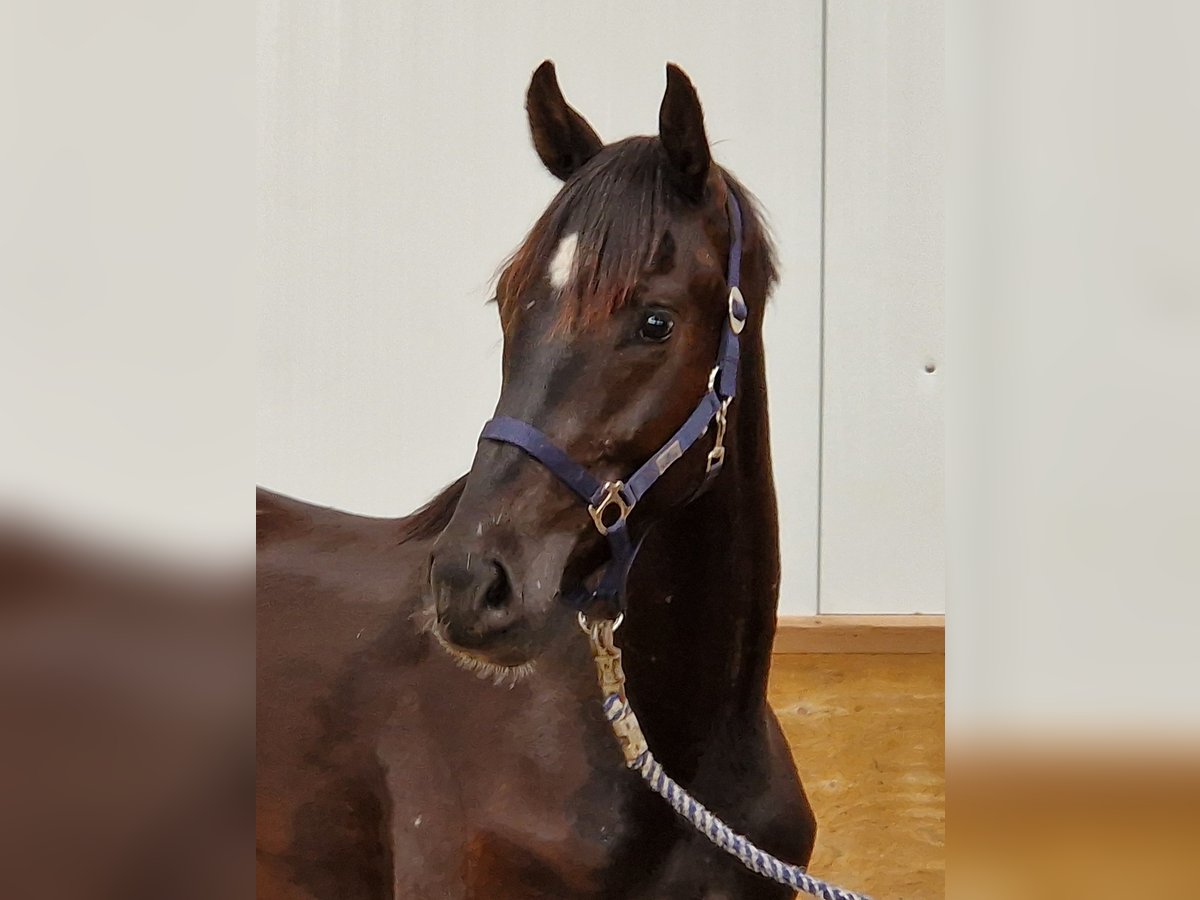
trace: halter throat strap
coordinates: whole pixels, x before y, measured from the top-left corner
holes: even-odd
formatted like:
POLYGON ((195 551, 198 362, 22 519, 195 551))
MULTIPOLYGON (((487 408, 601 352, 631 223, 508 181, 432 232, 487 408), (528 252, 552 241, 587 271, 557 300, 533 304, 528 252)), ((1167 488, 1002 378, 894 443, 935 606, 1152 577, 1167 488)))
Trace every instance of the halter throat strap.
POLYGON ((624 480, 602 481, 573 459, 534 425, 508 416, 496 416, 485 424, 479 439, 511 444, 542 464, 586 503, 591 519, 610 544, 610 560, 595 590, 582 588, 562 600, 584 614, 612 619, 625 610, 625 584, 642 541, 632 541, 628 526, 628 516, 657 480, 707 432, 716 421, 716 438, 708 455, 705 478, 693 497, 705 491, 723 467, 725 452, 724 442, 728 410, 736 394, 740 352, 739 337, 749 313, 739 288, 743 248, 743 225, 741 208, 733 189, 727 189, 727 209, 732 234, 727 265, 728 308, 721 334, 716 363, 711 373, 707 391, 682 425, 651 458, 624 480))

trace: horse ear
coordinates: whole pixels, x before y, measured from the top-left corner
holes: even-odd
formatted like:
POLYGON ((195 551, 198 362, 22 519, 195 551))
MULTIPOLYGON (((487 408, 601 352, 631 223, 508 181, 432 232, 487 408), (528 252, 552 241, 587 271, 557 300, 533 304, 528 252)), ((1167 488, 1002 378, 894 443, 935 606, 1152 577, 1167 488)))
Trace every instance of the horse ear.
POLYGON ((676 65, 670 62, 667 66, 667 85, 659 115, 660 138, 683 191, 690 199, 697 200, 702 197, 711 165, 711 157, 703 120, 703 113, 697 93, 687 75, 676 65))
POLYGON ((535 148, 540 158, 551 173, 564 181, 577 171, 603 147, 603 143, 595 131, 580 114, 566 103, 559 87, 553 62, 546 60, 534 72, 527 92, 526 107, 535 148))

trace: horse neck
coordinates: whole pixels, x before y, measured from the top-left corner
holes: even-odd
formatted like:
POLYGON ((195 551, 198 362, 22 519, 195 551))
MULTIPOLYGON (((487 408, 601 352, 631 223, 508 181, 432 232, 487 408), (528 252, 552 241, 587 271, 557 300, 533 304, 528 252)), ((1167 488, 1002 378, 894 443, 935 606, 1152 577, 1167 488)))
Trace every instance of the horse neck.
POLYGON ((725 466, 706 494, 660 521, 644 543, 631 585, 629 622, 618 637, 625 652, 630 694, 653 747, 676 743, 686 755, 717 721, 760 716, 764 704, 778 598, 779 567, 778 522, 770 452, 765 380, 760 332, 745 335, 740 390, 732 408, 725 466))

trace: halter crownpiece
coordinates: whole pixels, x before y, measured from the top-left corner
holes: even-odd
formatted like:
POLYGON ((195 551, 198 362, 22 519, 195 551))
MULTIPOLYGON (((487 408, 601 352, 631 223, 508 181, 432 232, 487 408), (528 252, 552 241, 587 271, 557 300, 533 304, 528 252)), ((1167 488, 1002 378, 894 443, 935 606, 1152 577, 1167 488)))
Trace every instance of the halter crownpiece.
POLYGON ((696 494, 703 492, 720 471, 724 462, 728 411, 736 393, 740 350, 738 338, 748 317, 748 308, 739 288, 743 247, 743 223, 740 205, 732 188, 727 191, 731 238, 727 267, 728 309, 719 344, 717 361, 709 376, 708 389, 686 421, 651 458, 625 480, 601 481, 557 446, 548 436, 526 421, 498 415, 486 423, 479 438, 514 445, 539 462, 582 498, 598 531, 609 540, 610 559, 595 591, 581 588, 562 599, 575 610, 612 619, 625 610, 625 584, 641 543, 632 541, 626 520, 644 495, 663 474, 716 423, 716 438, 707 458, 705 478, 696 494))

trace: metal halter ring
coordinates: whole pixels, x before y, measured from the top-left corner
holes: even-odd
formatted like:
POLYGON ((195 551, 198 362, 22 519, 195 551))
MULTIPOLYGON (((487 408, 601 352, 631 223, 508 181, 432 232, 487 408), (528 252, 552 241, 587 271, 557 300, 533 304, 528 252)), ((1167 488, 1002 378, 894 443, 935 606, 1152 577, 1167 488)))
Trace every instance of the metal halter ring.
POLYGON ((585 633, 592 635, 594 629, 599 629, 610 623, 612 632, 617 631, 623 622, 625 616, 624 612, 619 613, 615 619, 610 622, 603 620, 593 623, 589 621, 583 612, 579 612, 577 617, 579 625, 585 633))
POLYGON ((742 331, 746 321, 745 312, 747 308, 739 287, 735 286, 730 289, 728 301, 729 324, 734 335, 739 335, 742 331), (744 314, 739 318, 738 311, 744 314))
POLYGON ((588 511, 601 535, 607 535, 611 529, 623 523, 631 511, 632 507, 626 500, 622 493, 624 486, 622 481, 606 482, 603 488, 604 493, 599 503, 589 504, 588 511), (618 518, 608 523, 604 519, 605 510, 614 505, 618 513, 618 518))

